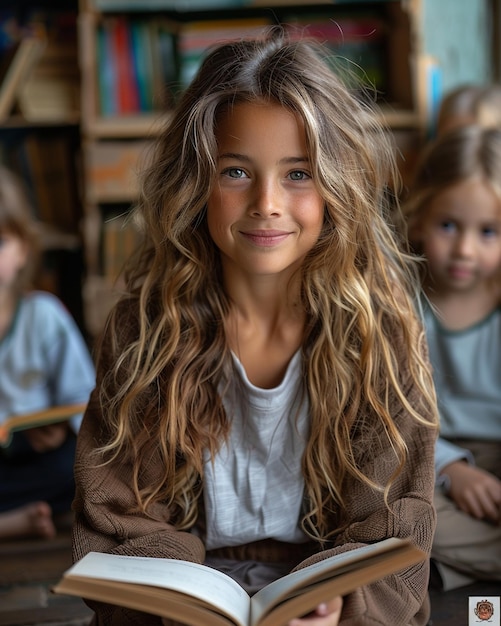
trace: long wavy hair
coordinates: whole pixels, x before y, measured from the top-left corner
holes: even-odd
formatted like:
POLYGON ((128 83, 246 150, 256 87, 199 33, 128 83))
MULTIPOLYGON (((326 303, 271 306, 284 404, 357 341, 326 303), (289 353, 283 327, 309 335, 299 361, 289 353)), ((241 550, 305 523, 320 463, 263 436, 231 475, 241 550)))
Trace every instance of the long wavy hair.
POLYGON ((391 484, 379 485, 361 472, 351 440, 354 427, 369 431, 376 423, 395 450, 394 480, 406 461, 406 446, 394 421, 395 406, 423 424, 435 426, 434 393, 423 348, 422 329, 413 308, 417 285, 413 261, 403 254, 385 217, 396 199, 387 182, 397 180, 393 146, 366 100, 352 94, 317 44, 306 41, 289 41, 281 30, 274 30, 261 40, 231 42, 212 49, 180 101, 157 146, 151 166, 143 174, 140 201, 134 214, 145 233, 144 245, 126 272, 129 294, 118 304, 108 320, 106 351, 111 370, 100 383, 100 398, 110 437, 99 451, 106 462, 131 462, 138 505, 144 512, 157 501, 169 502, 177 528, 185 529, 195 524, 203 475, 203 451, 215 455, 230 426, 218 390, 231 374, 231 358, 223 323, 232 305, 223 287, 220 255, 209 235, 206 220, 206 204, 216 177, 216 120, 235 102, 279 103, 303 120, 314 179, 326 203, 322 234, 301 268, 301 297, 307 318, 302 345, 303 367, 310 407, 310 435, 302 462, 309 508, 302 521, 305 532, 320 540, 330 537, 329 514, 343 506, 343 483, 349 474, 387 495, 391 484), (423 394, 419 406, 410 404, 404 388, 402 369, 408 370, 423 394), (157 480, 144 484, 141 471, 152 458, 160 459, 157 480), (134 338, 123 329, 131 323, 136 327, 134 338))

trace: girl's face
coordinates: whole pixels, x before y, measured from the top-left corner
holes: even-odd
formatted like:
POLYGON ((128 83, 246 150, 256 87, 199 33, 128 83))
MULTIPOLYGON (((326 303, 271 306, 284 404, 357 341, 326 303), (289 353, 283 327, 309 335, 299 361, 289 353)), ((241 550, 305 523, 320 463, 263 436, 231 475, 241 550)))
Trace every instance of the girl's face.
POLYGON ((20 271, 26 265, 28 252, 26 243, 19 237, 10 233, 0 231, 0 290, 10 289, 15 282, 20 271))
POLYGON ((298 267, 319 238, 324 218, 324 202, 316 188, 306 147, 304 128, 295 115, 278 104, 240 103, 230 109, 218 125, 216 136, 218 145, 217 166, 217 177, 208 202, 207 216, 210 235, 220 251, 226 277, 231 272, 257 276, 290 274, 298 267))
POLYGON ((427 214, 417 233, 427 262, 434 288, 441 291, 469 291, 484 285, 499 272, 501 265, 501 202, 486 182, 478 178, 473 178, 453 185, 436 196, 427 207, 427 214))

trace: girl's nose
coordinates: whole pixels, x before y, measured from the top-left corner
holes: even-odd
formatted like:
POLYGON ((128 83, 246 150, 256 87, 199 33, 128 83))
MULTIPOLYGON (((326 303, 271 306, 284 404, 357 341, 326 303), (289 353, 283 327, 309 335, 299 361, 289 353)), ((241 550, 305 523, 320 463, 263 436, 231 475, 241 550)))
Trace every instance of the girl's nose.
POLYGON ((462 257, 470 257, 475 254, 476 244, 475 239, 472 233, 464 232, 459 235, 456 241, 456 252, 462 257))
POLYGON ((258 217, 265 217, 276 216, 281 213, 281 206, 282 202, 280 190, 280 186, 271 181, 264 181, 256 184, 250 208, 252 215, 258 217))

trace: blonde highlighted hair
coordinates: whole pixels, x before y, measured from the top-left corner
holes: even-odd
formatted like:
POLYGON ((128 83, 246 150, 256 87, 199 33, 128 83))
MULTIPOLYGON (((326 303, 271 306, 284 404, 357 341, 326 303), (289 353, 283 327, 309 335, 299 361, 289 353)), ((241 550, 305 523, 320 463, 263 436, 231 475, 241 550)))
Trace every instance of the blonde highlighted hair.
POLYGON ((197 500, 203 480, 203 451, 215 454, 229 427, 217 388, 231 375, 231 357, 224 333, 224 320, 231 306, 222 283, 219 253, 208 233, 205 206, 215 179, 216 123, 227 108, 237 102, 277 102, 298 116, 304 124, 313 177, 325 201, 325 220, 320 238, 301 268, 301 296, 307 319, 302 349, 304 370, 312 425, 302 464, 309 507, 303 520, 304 530, 317 539, 326 539, 334 530, 327 525, 333 502, 342 511, 344 478, 350 474, 387 494, 391 486, 377 484, 361 473, 350 436, 354 428, 388 437, 395 451, 394 478, 405 463, 407 449, 394 421, 394 413, 405 411, 422 424, 435 426, 433 389, 423 349, 423 334, 413 306, 417 288, 413 259, 403 254, 385 218, 395 200, 387 182, 397 180, 392 143, 369 106, 350 92, 323 56, 323 49, 308 41, 288 41, 282 30, 272 30, 264 40, 231 42, 209 52, 197 76, 185 92, 157 146, 152 166, 144 173, 141 198, 135 213, 145 232, 144 245, 126 273, 129 293, 108 318, 107 342, 102 351, 112 368, 100 383, 100 397, 108 429, 108 443, 99 451, 106 463, 126 460, 133 465, 138 505, 145 511, 158 500, 169 502, 177 528, 190 528, 197 518, 197 500), (154 456, 161 459, 162 470, 155 484, 141 483, 142 467, 154 456), (423 393, 418 407, 407 399, 403 368, 423 393), (123 328, 133 323, 137 338, 131 343, 123 328))

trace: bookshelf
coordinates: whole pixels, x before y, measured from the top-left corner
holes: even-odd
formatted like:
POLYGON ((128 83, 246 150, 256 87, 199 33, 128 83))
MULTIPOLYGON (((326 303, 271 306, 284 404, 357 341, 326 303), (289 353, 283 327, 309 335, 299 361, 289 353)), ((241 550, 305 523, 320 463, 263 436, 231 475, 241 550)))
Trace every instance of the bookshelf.
POLYGON ((329 42, 336 54, 346 57, 363 68, 368 80, 376 86, 382 119, 390 132, 394 133, 403 156, 401 164, 403 176, 424 136, 428 116, 427 67, 420 43, 421 0, 321 0, 317 2, 272 0, 80 0, 78 28, 81 81, 81 122, 84 187, 84 234, 87 275, 83 292, 86 322, 91 335, 99 332, 114 298, 114 283, 118 271, 117 260, 109 257, 118 249, 126 253, 134 239, 127 230, 133 227, 123 218, 137 194, 136 173, 146 161, 152 140, 158 135, 172 103, 196 70, 202 50, 213 41, 255 34, 266 24, 280 23, 291 25, 329 42))
POLYGON ((39 0, 32 2, 22 0, 9 8, 3 7, 0 17, 0 162, 17 174, 24 184, 40 227, 43 256, 36 286, 54 293, 64 302, 81 328, 85 330, 82 308, 82 294, 83 266, 81 226, 83 211, 81 199, 80 119, 80 79, 77 40, 77 2, 39 0))

